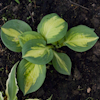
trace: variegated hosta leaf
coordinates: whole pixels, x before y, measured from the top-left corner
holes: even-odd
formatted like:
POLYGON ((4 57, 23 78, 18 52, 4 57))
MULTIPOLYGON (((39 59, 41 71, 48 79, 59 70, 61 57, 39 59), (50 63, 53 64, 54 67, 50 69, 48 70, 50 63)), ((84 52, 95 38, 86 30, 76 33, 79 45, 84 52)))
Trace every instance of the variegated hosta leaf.
POLYGON ((34 39, 27 41, 24 45, 22 49, 22 57, 32 63, 39 64, 46 64, 51 61, 53 57, 53 52, 51 48, 50 50, 50 48, 46 46, 46 42, 44 40, 38 39, 32 40, 34 39))
POLYGON ((19 36, 19 41, 21 46, 23 47, 24 44, 28 41, 32 39, 43 39, 44 41, 44 39, 41 34, 38 33, 34 31, 28 31, 26 32, 25 32, 19 36))
POLYGON ((32 30, 30 26, 26 23, 23 21, 15 19, 11 20, 10 20, 5 23, 1 28, 1 38, 5 46, 12 51, 16 52, 20 52, 22 48, 21 48, 18 37, 21 33, 28 31, 31 31, 32 30))
POLYGON ((99 37, 95 34, 94 30, 88 27, 83 25, 79 25, 79 26, 74 27, 69 30, 66 35, 65 42, 63 43, 64 47, 65 45, 69 47, 71 49, 75 51, 81 52, 89 50, 90 48, 94 46, 94 45, 97 41, 99 37))
POLYGON ((31 63, 24 59, 20 62, 20 63, 18 67, 17 74, 18 84, 24 95, 28 94, 29 93, 34 92, 40 88, 44 81, 46 74, 46 66, 44 65, 39 65, 31 63))
POLYGON ((52 62, 55 69, 60 73, 66 75, 70 75, 71 71, 71 66, 72 64, 70 58, 68 57, 69 56, 64 53, 58 53, 54 51, 54 56, 52 62))
POLYGON ((2 97, 2 92, 0 92, 0 100, 4 100, 3 95, 2 97))
POLYGON ((18 62, 13 66, 13 68, 11 70, 10 75, 9 73, 8 79, 6 83, 6 92, 7 100, 16 100, 17 96, 16 98, 16 95, 19 89, 18 88, 16 79, 15 75, 16 69, 18 62))
POLYGON ((65 21, 61 18, 55 13, 53 13, 48 15, 47 15, 43 17, 43 18, 39 24, 37 29, 38 31, 38 33, 42 34, 47 41, 47 44, 55 42, 59 40, 64 37, 67 31, 68 27, 68 25, 66 21, 65 21))

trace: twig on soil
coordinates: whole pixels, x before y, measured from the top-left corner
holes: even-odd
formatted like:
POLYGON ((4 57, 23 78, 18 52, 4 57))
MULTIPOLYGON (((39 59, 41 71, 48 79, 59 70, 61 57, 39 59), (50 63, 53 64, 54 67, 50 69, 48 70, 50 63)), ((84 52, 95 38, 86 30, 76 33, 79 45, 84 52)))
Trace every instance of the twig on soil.
POLYGON ((7 6, 0 10, 0 13, 4 10, 8 8, 10 5, 7 5, 7 6))
POLYGON ((71 3, 75 5, 80 7, 89 11, 89 9, 88 8, 76 3, 70 0, 69 0, 70 2, 71 3))
POLYGON ((4 92, 5 90, 5 89, 1 80, 1 77, 0 79, 0 83, 2 86, 4 92))
POLYGON ((25 4, 26 7, 31 17, 33 24, 34 22, 34 20, 32 15, 27 5, 25 4))

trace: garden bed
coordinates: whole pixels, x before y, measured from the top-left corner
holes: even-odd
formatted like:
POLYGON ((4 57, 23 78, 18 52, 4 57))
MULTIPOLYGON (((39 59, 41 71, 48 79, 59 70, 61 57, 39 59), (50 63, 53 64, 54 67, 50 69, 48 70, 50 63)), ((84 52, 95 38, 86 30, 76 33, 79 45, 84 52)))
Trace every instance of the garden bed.
MULTIPOLYGON (((63 52, 67 54, 71 59, 72 61, 72 67, 71 74, 70 76, 66 76, 58 73, 52 66, 47 65, 47 69, 46 78, 43 84, 40 89, 33 93, 29 94, 25 96, 23 94, 20 90, 17 95, 19 100, 25 100, 25 98, 40 98, 44 100, 48 98, 53 94, 52 100, 100 100, 100 40, 98 40, 98 41, 94 46, 94 47, 87 51, 82 53, 80 53, 73 51, 67 47, 63 47, 58 50, 59 52, 63 52)), ((96 34, 100 37, 100 1, 98 0, 47 0, 32 0, 32 2, 27 1, 29 0, 24 0, 20 2, 20 4, 17 3, 13 0, 1 0, 0 3, 0 27, 7 21, 13 19, 19 19, 24 21, 28 23, 35 32, 37 30, 37 26, 43 17, 44 16, 51 13, 56 13, 66 21, 68 22, 68 28, 74 27, 74 26, 83 24, 95 29, 96 34)), ((5 92, 6 82, 9 73, 12 67, 16 62, 21 60, 21 53, 15 53, 7 49, 4 45, 0 38, 0 91, 1 91, 5 92)))

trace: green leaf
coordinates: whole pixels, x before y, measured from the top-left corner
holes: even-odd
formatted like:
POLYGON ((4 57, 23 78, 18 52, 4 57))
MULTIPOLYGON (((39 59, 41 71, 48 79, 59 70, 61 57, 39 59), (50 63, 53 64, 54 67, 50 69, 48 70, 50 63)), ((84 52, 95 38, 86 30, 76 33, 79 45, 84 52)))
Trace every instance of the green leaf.
POLYGON ((32 63, 39 64, 46 64, 51 61, 53 57, 53 53, 52 49, 49 48, 51 47, 46 46, 46 42, 44 40, 38 39, 33 40, 35 39, 31 40, 30 40, 25 43, 22 49, 22 57, 32 63))
POLYGON ((31 63, 24 59, 20 62, 20 63, 18 67, 17 74, 18 84, 20 88, 24 95, 28 94, 29 93, 34 92, 40 88, 44 81, 46 74, 46 66, 44 65, 39 65, 31 63))
POLYGON ((64 53, 58 53, 54 51, 54 56, 52 62, 55 69, 60 73, 66 75, 70 75, 71 71, 71 68, 72 64, 70 58, 68 57, 69 56, 64 53))
POLYGON ((51 100, 53 95, 52 95, 46 100, 51 100))
POLYGON ((19 4, 20 4, 19 0, 14 0, 19 4))
POLYGON ((4 100, 3 95, 2 97, 2 92, 0 92, 0 100, 4 100))
POLYGON ((32 39, 43 39, 43 40, 45 39, 41 36, 42 35, 34 31, 28 31, 26 32, 25 32, 19 36, 19 41, 21 46, 23 47, 24 44, 28 41, 32 39))
POLYGON ((18 64, 18 61, 13 67, 11 70, 10 75, 9 73, 8 79, 6 83, 6 92, 7 100, 16 100, 17 96, 16 98, 16 95, 19 89, 18 88, 16 78, 15 76, 16 68, 18 64))
POLYGON ((67 31, 68 27, 68 25, 66 21, 65 21, 61 18, 55 13, 51 13, 53 14, 49 14, 43 17, 43 18, 39 24, 37 29, 38 31, 38 33, 42 34, 45 39, 47 40, 47 44, 55 42, 59 40, 64 37, 67 31))
POLYGON ((69 30, 66 35, 65 42, 64 40, 63 46, 67 46, 71 49, 78 52, 83 52, 88 50, 94 46, 94 45, 97 41, 99 37, 95 34, 94 30, 88 27, 83 25, 79 25, 79 26, 74 27, 69 30))
POLYGON ((16 52, 20 52, 22 48, 21 47, 19 43, 19 41, 18 36, 24 32, 28 31, 32 31, 31 27, 26 23, 23 21, 15 19, 11 20, 10 20, 5 23, 1 28, 1 38, 5 46, 12 51, 16 52))

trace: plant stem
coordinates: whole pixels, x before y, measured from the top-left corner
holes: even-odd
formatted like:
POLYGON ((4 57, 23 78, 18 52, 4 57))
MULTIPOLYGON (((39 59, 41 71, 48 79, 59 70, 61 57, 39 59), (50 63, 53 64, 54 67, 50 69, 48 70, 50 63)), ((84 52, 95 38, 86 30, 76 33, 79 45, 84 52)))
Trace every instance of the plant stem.
POLYGON ((89 9, 81 5, 71 1, 71 0, 69 0, 70 2, 71 3, 75 5, 85 9, 89 11, 89 9))
POLYGON ((47 48, 52 49, 55 47, 52 45, 47 45, 47 48))
POLYGON ((27 3, 24 3, 31 17, 33 24, 34 22, 34 20, 31 12, 26 4, 27 3))
POLYGON ((1 80, 1 77, 0 79, 0 83, 2 86, 4 92, 5 90, 5 89, 1 80))
POLYGON ((0 13, 4 10, 8 8, 10 5, 7 5, 7 6, 0 10, 0 13))

